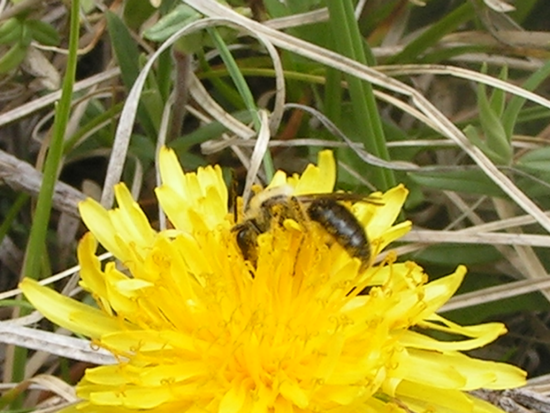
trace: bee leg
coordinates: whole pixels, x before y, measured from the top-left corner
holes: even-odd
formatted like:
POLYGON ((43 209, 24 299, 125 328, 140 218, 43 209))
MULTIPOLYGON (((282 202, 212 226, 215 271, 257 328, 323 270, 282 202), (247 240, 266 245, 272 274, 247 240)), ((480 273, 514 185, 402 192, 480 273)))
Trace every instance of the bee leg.
POLYGON ((257 262, 258 256, 257 250, 258 246, 257 239, 261 232, 257 225, 252 220, 248 220, 236 225, 233 229, 236 234, 236 241, 239 248, 240 249, 244 259, 249 261, 255 267, 257 262))
POLYGON ((239 221, 239 215, 242 215, 243 205, 241 200, 239 205, 238 188, 238 182, 236 174, 233 168, 231 171, 231 183, 229 189, 228 206, 228 210, 233 212, 234 221, 235 223, 239 221))
POLYGON ((289 198, 288 207, 289 210, 287 218, 290 218, 299 223, 303 225, 309 221, 309 220, 303 205, 294 195, 289 198))

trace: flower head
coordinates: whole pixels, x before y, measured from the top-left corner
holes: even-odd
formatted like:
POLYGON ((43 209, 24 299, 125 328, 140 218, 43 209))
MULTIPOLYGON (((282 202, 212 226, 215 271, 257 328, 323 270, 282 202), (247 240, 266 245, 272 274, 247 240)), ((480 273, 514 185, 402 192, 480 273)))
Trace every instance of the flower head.
MULTIPOLYGON (((31 302, 52 321, 85 335, 117 356, 118 364, 88 369, 76 392, 83 400, 75 409, 81 412, 209 412, 230 413, 439 411, 444 412, 487 412, 499 410, 462 392, 480 388, 501 389, 523 385, 525 374, 513 366, 469 358, 458 351, 481 347, 505 332, 503 325, 495 323, 466 327, 458 326, 435 313, 452 296, 466 274, 463 266, 450 275, 429 283, 423 269, 413 262, 397 263, 393 253, 377 265, 373 260, 386 246, 409 230, 410 222, 395 223, 408 192, 401 186, 373 195, 377 202, 351 202, 346 205, 369 237, 371 258, 366 265, 320 224, 304 217, 307 206, 297 203, 298 212, 287 215, 280 207, 265 226, 258 229, 253 245, 256 258, 248 261, 236 239, 235 216, 227 207, 228 194, 219 167, 202 168, 196 173, 183 173, 174 153, 165 148, 159 157, 163 184, 155 192, 174 228, 155 232, 122 183, 115 188, 118 208, 107 211, 91 199, 80 204, 81 216, 91 232, 82 239, 78 249, 83 288, 94 296, 99 309, 68 299, 27 279, 20 285, 31 302), (103 268, 95 255, 98 241, 121 263, 109 262, 103 268), (445 332, 457 338, 451 341, 439 341, 421 333, 421 329, 445 332)), ((280 171, 261 194, 284 185, 288 200, 299 200, 301 196, 333 193, 336 169, 331 151, 322 151, 317 166, 310 165, 303 174, 290 177, 280 171)))

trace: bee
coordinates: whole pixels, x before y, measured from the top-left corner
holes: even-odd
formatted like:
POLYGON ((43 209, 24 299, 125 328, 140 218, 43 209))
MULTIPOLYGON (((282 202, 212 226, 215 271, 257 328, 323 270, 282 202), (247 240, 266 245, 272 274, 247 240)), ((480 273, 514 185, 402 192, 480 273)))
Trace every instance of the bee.
POLYGON ((370 263, 371 252, 368 238, 363 226, 349 209, 341 202, 350 200, 374 203, 376 202, 368 197, 345 193, 310 194, 302 195, 292 195, 292 188, 288 186, 280 186, 260 192, 253 197, 245 211, 243 221, 235 225, 232 230, 236 235, 236 242, 245 260, 249 260, 254 266, 257 261, 257 238, 261 234, 269 231, 274 222, 282 223, 285 219, 292 219, 300 223, 309 220, 317 223, 352 257, 360 259, 362 270, 370 263))

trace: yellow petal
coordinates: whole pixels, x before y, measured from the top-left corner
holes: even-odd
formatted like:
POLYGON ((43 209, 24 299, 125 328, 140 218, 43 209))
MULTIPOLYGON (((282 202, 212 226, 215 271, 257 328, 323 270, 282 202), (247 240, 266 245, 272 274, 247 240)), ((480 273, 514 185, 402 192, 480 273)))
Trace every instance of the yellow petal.
POLYGON ((174 151, 166 147, 160 149, 159 158, 159 168, 163 184, 173 189, 180 198, 184 199, 189 196, 186 185, 185 175, 174 151))
POLYGON ((444 350, 461 350, 465 351, 484 346, 493 341, 501 335, 506 333, 506 327, 501 323, 488 323, 470 326, 461 326, 435 314, 433 314, 426 318, 435 322, 422 321, 418 323, 418 327, 444 332, 448 334, 460 335, 473 338, 472 340, 450 341, 440 342, 440 347, 433 349, 444 350))
POLYGON ((266 188, 266 190, 271 189, 277 187, 283 186, 287 184, 287 177, 286 173, 280 170, 277 170, 270 183, 266 188))
POLYGON ((404 378, 409 381, 441 388, 464 390, 467 391, 481 388, 500 389, 518 387, 525 384, 525 372, 518 368, 507 364, 474 359, 457 352, 438 353, 411 349, 407 357, 401 361, 400 371, 405 370, 409 372, 404 378), (417 373, 422 370, 422 374, 417 373))
POLYGON ((221 399, 219 408, 217 413, 236 413, 240 412, 246 400, 246 394, 245 389, 239 386, 239 382, 233 384, 229 390, 225 394, 221 399))
POLYGON ((412 227, 411 221, 405 221, 391 227, 377 235, 373 233, 369 232, 368 226, 365 230, 371 242, 372 253, 375 257, 377 255, 383 250, 391 243, 396 240, 400 238, 410 231, 412 227))
POLYGON ((189 219, 189 208, 184 207, 186 200, 179 195, 173 187, 165 184, 155 189, 155 193, 163 210, 174 226, 180 230, 185 232, 192 233, 196 224, 189 219))
POLYGON ((89 229, 97 229, 94 234, 103 247, 112 253, 116 257, 121 260, 125 259, 127 255, 127 251, 116 241, 116 231, 113 225, 109 214, 99 203, 89 197, 88 199, 80 202, 78 206, 81 217, 84 222, 89 229))
POLYGON ((463 412, 470 412, 473 407, 473 400, 460 390, 443 390, 439 388, 417 383, 413 383, 406 381, 402 381, 397 388, 396 393, 399 398, 404 398, 405 403, 410 406, 410 403, 407 403, 407 398, 416 401, 416 404, 423 406, 422 410, 429 406, 434 406, 434 410, 438 411, 442 408, 452 411, 463 412))
POLYGON ((308 165, 296 184, 294 193, 295 195, 312 194, 318 194, 329 193, 333 191, 336 178, 336 165, 332 151, 326 150, 319 152, 317 165, 308 165))
POLYGON ((173 389, 167 386, 161 387, 128 388, 122 391, 97 391, 90 394, 89 399, 93 404, 109 406, 119 406, 131 409, 152 409, 174 399, 173 389))
POLYGON ((91 233, 86 233, 80 242, 77 249, 78 259, 81 267, 80 274, 81 278, 80 285, 85 289, 93 294, 95 298, 100 300, 103 309, 110 311, 110 306, 108 301, 107 290, 104 275, 101 269, 100 263, 95 254, 97 247, 97 241, 91 233))
POLYGON ((143 353, 150 352, 158 352, 164 349, 169 350, 174 349, 190 352, 196 352, 200 341, 188 335, 177 331, 141 330, 134 329, 134 331, 113 331, 105 333, 101 338, 101 342, 107 347, 119 353, 124 354, 132 353, 138 351, 143 353))
POLYGON ((134 384, 142 386, 161 386, 167 383, 177 383, 195 377, 204 377, 208 376, 209 372, 207 364, 201 361, 182 361, 171 365, 166 364, 155 366, 147 366, 126 364, 102 366, 86 370, 85 378, 89 383, 106 386, 122 386, 126 384, 134 384))
POLYGON ((425 285, 423 302, 426 304, 426 308, 418 316, 414 321, 415 324, 425 318, 437 311, 440 307, 452 297, 462 282, 467 271, 466 267, 461 265, 457 267, 454 273, 431 282, 425 285))
POLYGON ((102 245, 122 261, 127 261, 132 259, 136 252, 141 255, 155 237, 155 232, 150 226, 147 218, 139 206, 133 199, 127 187, 123 183, 115 185, 115 194, 119 207, 112 210, 107 211, 98 203, 90 199, 83 201, 79 204, 79 210, 86 225, 102 245), (134 249, 132 253, 130 245, 134 249))
MULTIPOLYGON (((375 238, 382 236, 393 224, 398 217, 408 194, 408 190, 402 185, 399 185, 382 194, 378 194, 380 197, 380 206, 376 205, 367 205, 366 207, 371 211, 369 215, 372 214, 372 219, 364 218, 369 220, 366 228, 369 235, 375 238)), ((364 214, 368 211, 364 211, 362 213, 364 214)), ((361 216, 359 219, 362 220, 361 216)), ((361 203, 360 205, 365 205, 361 203)))
POLYGON ((86 336, 92 338, 98 338, 102 335, 110 332, 119 331, 122 325, 129 329, 132 327, 122 321, 115 318, 111 317, 99 310, 64 296, 49 288, 43 286, 34 280, 27 278, 22 280, 19 286, 33 306, 51 321, 69 330, 86 336))
MULTIPOLYGON (((155 231, 151 228, 147 218, 143 211, 133 199, 130 192, 124 183, 120 183, 115 186, 115 192, 118 208, 112 210, 110 215, 116 232, 126 243, 134 243, 145 249, 153 240, 155 236, 155 231)), ((98 227, 95 232, 102 231, 98 227)))
POLYGON ((228 193, 220 166, 199 168, 197 172, 184 174, 174 152, 164 147, 160 153, 159 158, 160 172, 163 184, 155 191, 164 210, 176 228, 191 233, 198 228, 207 228, 211 230, 223 223, 226 219, 228 203, 228 193), (195 214, 194 219, 189 219, 191 213, 195 214), (195 217, 201 217, 197 223, 195 217))
POLYGON ((407 347, 409 347, 429 350, 444 351, 456 350, 466 351, 481 347, 495 340, 498 336, 502 334, 503 329, 503 325, 498 323, 492 323, 489 330, 478 336, 474 336, 475 338, 466 340, 448 341, 442 341, 436 340, 428 336, 412 331, 408 331, 401 336, 400 337, 400 343, 407 347))

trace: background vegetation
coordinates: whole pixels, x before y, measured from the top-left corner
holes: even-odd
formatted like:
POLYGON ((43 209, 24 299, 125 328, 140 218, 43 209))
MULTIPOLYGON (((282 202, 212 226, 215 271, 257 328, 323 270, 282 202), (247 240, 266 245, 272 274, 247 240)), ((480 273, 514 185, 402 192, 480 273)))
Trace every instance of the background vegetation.
MULTIPOLYGON (((321 148, 334 148, 339 162, 339 188, 365 194, 404 183, 411 192, 402 218, 412 219, 416 227, 398 248, 403 257, 419 262, 433 278, 450 272, 460 263, 470 268, 462 293, 445 308, 448 317, 467 324, 495 319, 506 322, 512 333, 484 351, 483 356, 518 364, 545 385, 549 364, 549 312, 550 220, 545 211, 550 208, 550 103, 548 93, 550 66, 550 9, 545 0, 521 0, 513 4, 498 0, 373 0, 369 1, 277 0, 230 1, 228 7, 211 0, 10 1, 0 5, 0 199, 0 279, 3 319, 19 318, 20 326, 38 321, 14 289, 22 275, 57 282, 59 289, 75 294, 75 245, 85 230, 79 222, 76 204, 90 195, 111 206, 113 184, 124 179, 157 226, 161 226, 152 189, 156 184, 155 153, 163 143, 175 149, 187 170, 214 163, 222 164, 229 183, 234 175, 242 193, 247 177, 267 181, 276 169, 301 172, 321 148)), ((39 343, 30 346, 26 330, 16 330, 10 342, 23 346, 6 350, 4 368, 5 393, 1 402, 20 408, 24 392, 28 406, 35 406, 43 393, 24 391, 37 384, 69 399, 71 388, 58 378, 74 384, 87 365, 48 355, 63 354, 46 334, 31 338, 39 343), (30 354, 23 347, 47 350, 30 354)))

